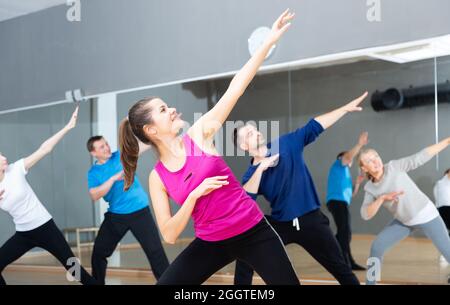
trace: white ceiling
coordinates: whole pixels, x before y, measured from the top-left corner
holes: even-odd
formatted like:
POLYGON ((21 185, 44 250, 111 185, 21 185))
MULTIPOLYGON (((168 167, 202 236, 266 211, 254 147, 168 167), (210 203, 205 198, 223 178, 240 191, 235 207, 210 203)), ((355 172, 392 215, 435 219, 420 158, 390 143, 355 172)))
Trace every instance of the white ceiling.
POLYGON ((60 5, 66 3, 66 0, 0 0, 0 22, 6 20, 38 11, 43 10, 50 7, 60 5))

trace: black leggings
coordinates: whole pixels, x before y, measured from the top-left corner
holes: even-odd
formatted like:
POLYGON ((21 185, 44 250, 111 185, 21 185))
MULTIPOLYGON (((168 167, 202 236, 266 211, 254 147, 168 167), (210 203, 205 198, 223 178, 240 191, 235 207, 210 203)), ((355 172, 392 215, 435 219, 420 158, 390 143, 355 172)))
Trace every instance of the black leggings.
MULTIPOLYGON (((266 216, 270 223, 280 236, 285 245, 295 243, 301 246, 343 285, 359 285, 359 282, 349 266, 345 261, 340 247, 333 234, 329 226, 329 220, 319 209, 298 218, 300 230, 297 230, 292 221, 286 222, 280 222, 273 219, 269 216, 266 216)), ((253 269, 260 275, 257 269, 252 268, 244 262, 238 260, 236 264, 235 281, 235 285, 249 285, 252 283, 253 269)))
MULTIPOLYGON (((7 266, 15 261, 27 252, 35 247, 39 247, 51 253, 68 271, 74 267, 73 261, 75 257, 70 247, 67 243, 63 235, 52 219, 43 225, 33 230, 24 232, 16 232, 0 249, 0 274, 6 267, 7 266)), ((85 285, 93 285, 97 283, 82 266, 80 272, 80 282, 85 285)), ((0 285, 6 285, 4 278, 0 275, 0 285)), ((76 276, 76 270, 73 270, 72 276, 76 276)))
POLYGON ((450 230, 450 206, 443 206, 438 209, 438 210, 447 228, 447 230, 450 230))
POLYGON ((92 257, 92 272, 94 277, 100 284, 104 284, 105 280, 107 265, 107 258, 111 256, 120 241, 128 231, 131 231, 143 249, 147 258, 150 263, 152 271, 157 279, 162 275, 169 265, 169 262, 164 251, 156 226, 150 211, 149 206, 136 212, 129 214, 115 214, 109 212, 105 213, 105 217, 95 241, 92 257))
POLYGON ((213 242, 209 242, 196 238, 174 261, 158 281, 157 285, 198 285, 203 283, 212 275, 223 267, 237 259, 244 261, 256 270, 267 284, 276 285, 299 285, 300 283, 292 266, 282 243, 273 228, 264 219, 249 230, 237 236, 221 241, 213 242))
POLYGON ((330 200, 327 205, 328 209, 331 213, 336 224, 337 230, 336 238, 340 245, 345 259, 350 266, 356 263, 352 257, 350 245, 352 236, 351 227, 351 218, 347 203, 342 201, 330 200))

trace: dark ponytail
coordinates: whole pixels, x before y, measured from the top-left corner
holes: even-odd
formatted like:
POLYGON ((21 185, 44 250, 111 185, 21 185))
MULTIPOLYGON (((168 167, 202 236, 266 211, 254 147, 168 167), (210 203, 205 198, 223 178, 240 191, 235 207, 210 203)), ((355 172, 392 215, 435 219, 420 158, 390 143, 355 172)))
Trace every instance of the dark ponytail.
POLYGON ((133 184, 139 156, 139 144, 138 140, 147 145, 153 145, 152 141, 147 136, 144 131, 144 126, 148 124, 152 124, 153 122, 151 114, 152 110, 149 103, 157 97, 148 97, 139 101, 130 108, 127 119, 126 117, 121 123, 119 130, 119 145, 121 153, 121 161, 124 171, 124 177, 125 183, 124 188, 126 192, 133 184))
POLYGON ((133 133, 128 118, 126 118, 121 122, 119 130, 119 145, 121 153, 120 155, 121 161, 124 171, 124 179, 125 183, 124 190, 126 191, 130 188, 134 181, 135 171, 136 173, 138 159, 139 155, 139 146, 138 142, 133 133))

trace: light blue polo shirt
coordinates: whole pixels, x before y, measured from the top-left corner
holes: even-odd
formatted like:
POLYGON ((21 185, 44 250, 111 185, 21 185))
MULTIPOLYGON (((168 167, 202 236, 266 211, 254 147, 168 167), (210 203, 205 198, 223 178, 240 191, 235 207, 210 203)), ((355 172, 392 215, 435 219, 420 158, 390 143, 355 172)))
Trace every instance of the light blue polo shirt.
POLYGON ((333 164, 330 169, 328 177, 327 198, 326 197, 327 204, 330 200, 334 200, 346 202, 348 205, 351 203, 352 195, 353 191, 352 178, 349 166, 343 165, 341 159, 337 159, 333 164))
MULTIPOLYGON (((109 205, 108 211, 117 214, 130 214, 146 207, 149 205, 148 195, 147 194, 142 187, 136 175, 135 176, 134 182, 128 191, 124 192, 124 180, 118 181, 115 182, 110 190, 103 198, 109 205)), ((102 164, 95 163, 88 172, 88 188, 90 189, 100 186, 113 176, 123 170, 120 160, 120 151, 115 151, 106 163, 102 164)))

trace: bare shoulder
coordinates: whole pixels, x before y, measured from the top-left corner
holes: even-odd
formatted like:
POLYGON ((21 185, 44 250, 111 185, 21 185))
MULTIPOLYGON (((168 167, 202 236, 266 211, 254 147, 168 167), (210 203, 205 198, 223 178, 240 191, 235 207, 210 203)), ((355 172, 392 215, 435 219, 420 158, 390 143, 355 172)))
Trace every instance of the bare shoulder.
POLYGON ((149 184, 152 186, 163 186, 163 184, 159 175, 155 169, 154 169, 150 172, 149 177, 149 184))
POLYGON ((215 147, 214 138, 205 138, 205 136, 202 132, 197 130, 197 131, 191 127, 187 132, 187 134, 190 138, 195 144, 198 147, 203 151, 211 155, 214 155, 219 156, 219 153, 215 147))
POLYGON ((187 134, 192 141, 194 141, 195 144, 200 147, 203 145, 204 139, 204 135, 201 128, 195 125, 188 129, 187 134))

